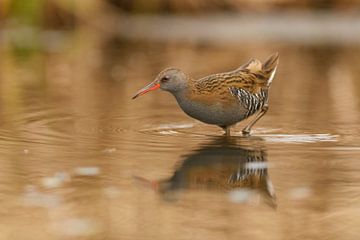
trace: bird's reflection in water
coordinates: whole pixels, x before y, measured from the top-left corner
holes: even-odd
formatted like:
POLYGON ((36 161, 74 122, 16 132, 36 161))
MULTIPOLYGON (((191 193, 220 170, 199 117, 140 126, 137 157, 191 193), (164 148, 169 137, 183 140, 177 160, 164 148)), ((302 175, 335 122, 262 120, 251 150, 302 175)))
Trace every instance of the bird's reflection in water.
POLYGON ((276 199, 273 186, 269 178, 266 149, 262 145, 262 139, 254 138, 218 138, 185 156, 171 177, 167 179, 151 181, 138 177, 135 178, 146 186, 150 186, 155 190, 166 200, 176 200, 179 196, 180 190, 209 190, 229 193, 229 200, 236 202, 246 202, 252 199, 260 199, 272 207, 276 208, 276 199))

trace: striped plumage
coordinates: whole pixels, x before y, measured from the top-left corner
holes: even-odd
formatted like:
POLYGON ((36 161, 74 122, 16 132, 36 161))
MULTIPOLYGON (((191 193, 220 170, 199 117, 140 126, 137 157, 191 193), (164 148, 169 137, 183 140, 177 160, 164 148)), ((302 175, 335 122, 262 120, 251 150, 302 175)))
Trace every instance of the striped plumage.
POLYGON ((239 102, 243 102, 242 103, 247 111, 244 116, 244 118, 247 118, 255 113, 264 107, 264 106, 267 102, 268 98, 268 90, 266 89, 254 94, 248 91, 241 88, 237 89, 238 88, 230 88, 230 93, 231 91, 232 95, 238 98, 239 102))
POLYGON ((187 76, 180 70, 171 68, 166 69, 159 74, 155 81, 139 91, 135 97, 154 89, 159 88, 168 91, 174 95, 178 103, 184 112, 190 116, 203 122, 220 126, 225 130, 227 135, 230 134, 230 127, 235 124, 259 112, 258 116, 243 129, 243 134, 249 134, 251 128, 266 112, 268 108, 268 91, 275 74, 278 61, 278 54, 276 53, 271 56, 262 64, 259 60, 253 59, 233 71, 209 75, 201 79, 195 80, 187 76))

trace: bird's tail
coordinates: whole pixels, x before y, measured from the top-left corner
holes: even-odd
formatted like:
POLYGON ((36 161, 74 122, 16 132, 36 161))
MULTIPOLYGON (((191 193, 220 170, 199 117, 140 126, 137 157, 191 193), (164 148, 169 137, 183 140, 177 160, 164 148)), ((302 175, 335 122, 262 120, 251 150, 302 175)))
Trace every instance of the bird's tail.
POLYGON ((269 87, 275 75, 277 67, 279 60, 279 55, 277 52, 268 57, 268 58, 262 65, 262 70, 265 75, 266 76, 268 80, 267 79, 267 84, 269 87))

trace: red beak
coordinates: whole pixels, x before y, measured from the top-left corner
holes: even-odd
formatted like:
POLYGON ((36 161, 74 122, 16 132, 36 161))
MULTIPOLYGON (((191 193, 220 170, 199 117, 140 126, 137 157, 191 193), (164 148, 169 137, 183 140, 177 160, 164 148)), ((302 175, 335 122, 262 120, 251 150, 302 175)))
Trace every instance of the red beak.
POLYGON ((156 90, 156 89, 160 88, 160 84, 156 82, 153 82, 149 84, 143 88, 138 91, 135 96, 132 97, 132 99, 134 99, 150 91, 156 90))
POLYGON ((159 181, 153 181, 146 179, 142 177, 137 176, 133 176, 134 180, 139 184, 145 187, 150 188, 155 191, 158 191, 159 189, 159 181))

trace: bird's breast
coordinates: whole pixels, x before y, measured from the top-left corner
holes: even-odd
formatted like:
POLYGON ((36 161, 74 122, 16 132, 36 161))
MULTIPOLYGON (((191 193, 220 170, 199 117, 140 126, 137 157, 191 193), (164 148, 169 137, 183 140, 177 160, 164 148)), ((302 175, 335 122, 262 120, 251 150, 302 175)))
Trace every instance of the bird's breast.
POLYGON ((206 123, 211 124, 222 126, 227 126, 232 125, 244 119, 247 111, 237 99, 231 96, 230 92, 228 96, 216 96, 197 95, 193 96, 183 95, 175 95, 177 101, 182 110, 188 115, 196 119, 206 123))

